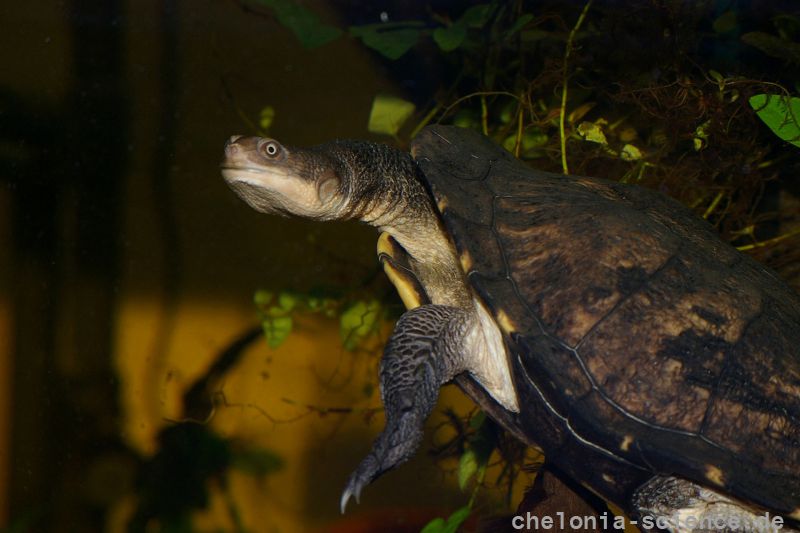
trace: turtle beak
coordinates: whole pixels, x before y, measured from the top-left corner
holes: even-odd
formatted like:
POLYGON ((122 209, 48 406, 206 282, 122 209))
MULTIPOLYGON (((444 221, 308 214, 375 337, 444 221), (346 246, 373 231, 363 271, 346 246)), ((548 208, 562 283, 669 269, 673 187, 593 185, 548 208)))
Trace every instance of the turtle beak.
POLYGON ((223 170, 223 175, 227 178, 232 177, 228 170, 245 168, 254 166, 258 167, 262 165, 256 156, 258 137, 246 137, 242 135, 234 135, 227 140, 224 147, 224 158, 221 166, 223 170))
POLYGON ((262 180, 257 179, 259 175, 268 174, 275 174, 287 177, 289 173, 284 163, 285 157, 265 157, 262 152, 264 143, 271 143, 277 147, 281 147, 274 140, 255 137, 249 137, 241 135, 234 135, 227 140, 224 147, 224 158, 221 164, 222 174, 231 187, 237 182, 243 182, 258 186, 265 186, 262 180))
POLYGON ((226 141, 224 149, 224 153, 226 159, 234 157, 239 152, 240 148, 238 141, 244 138, 244 135, 233 135, 226 141))
POLYGON ((228 140, 226 143, 226 145, 234 143, 240 139, 244 137, 244 135, 232 135, 228 140))

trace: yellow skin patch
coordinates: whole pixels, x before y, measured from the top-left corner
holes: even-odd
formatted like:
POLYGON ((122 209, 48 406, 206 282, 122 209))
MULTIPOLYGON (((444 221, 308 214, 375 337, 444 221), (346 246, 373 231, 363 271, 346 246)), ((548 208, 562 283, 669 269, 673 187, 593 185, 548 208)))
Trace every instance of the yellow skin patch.
POLYGON ((602 473, 602 478, 607 482, 613 484, 615 484, 615 481, 613 477, 608 474, 604 473, 603 475, 602 473))
POLYGON ((705 477, 717 486, 724 487, 725 483, 723 473, 718 467, 711 465, 706 465, 705 477))
POLYGON ((518 330, 515 325, 511 320, 506 313, 501 310, 496 315, 496 319, 498 324, 505 333, 510 335, 513 332, 518 330))
POLYGON ((410 284, 406 282, 406 279, 401 272, 397 270, 388 262, 384 262, 384 271, 387 276, 396 289, 406 309, 410 310, 420 306, 421 302, 417 293, 410 284))
MULTIPOLYGON (((409 281, 407 274, 397 269, 388 261, 383 261, 383 265, 384 271, 392 284, 396 289, 405 307, 410 310, 420 306, 422 302, 420 296, 414 287, 413 283, 409 281)), ((384 232, 379 236, 377 250, 379 255, 383 253, 390 257, 394 257, 392 244, 390 240, 390 235, 384 232)))
POLYGON ((629 451, 630 446, 633 442, 634 440, 633 436, 629 435, 626 435, 623 440, 620 446, 621 450, 626 452, 629 451))
POLYGON ((800 520, 800 507, 797 508, 789 514, 790 517, 796 520, 800 520))
POLYGON ((377 254, 379 255, 383 253, 393 258, 393 247, 391 241, 391 235, 386 232, 381 232, 378 239, 377 246, 377 254))
POLYGON ((472 259, 468 252, 465 251, 460 254, 460 262, 462 269, 465 274, 470 272, 472 267, 473 263, 472 259))

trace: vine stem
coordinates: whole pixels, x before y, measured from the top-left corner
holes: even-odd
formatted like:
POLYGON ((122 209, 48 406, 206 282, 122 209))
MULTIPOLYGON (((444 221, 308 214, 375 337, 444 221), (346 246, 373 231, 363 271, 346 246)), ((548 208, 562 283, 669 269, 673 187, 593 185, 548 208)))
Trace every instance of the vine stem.
POLYGON ((583 22, 593 0, 588 0, 585 5, 575 25, 572 29, 567 40, 564 58, 560 116, 559 119, 559 127, 561 150, 562 169, 564 174, 569 174, 566 152, 565 122, 566 108, 566 103, 568 91, 568 62, 575 36, 583 22))
POLYGON ((763 241, 758 241, 751 244, 739 246, 735 247, 740 251, 745 251, 752 250, 757 248, 770 246, 786 239, 794 236, 800 234, 800 227, 791 231, 763 241))
POLYGON ((409 136, 410 140, 411 139, 415 138, 420 131, 428 124, 439 111, 441 108, 441 104, 436 104, 425 116, 416 126, 409 136))
POLYGON ((724 196, 724 191, 720 191, 715 197, 702 216, 702 218, 707 220, 714 211, 724 196))

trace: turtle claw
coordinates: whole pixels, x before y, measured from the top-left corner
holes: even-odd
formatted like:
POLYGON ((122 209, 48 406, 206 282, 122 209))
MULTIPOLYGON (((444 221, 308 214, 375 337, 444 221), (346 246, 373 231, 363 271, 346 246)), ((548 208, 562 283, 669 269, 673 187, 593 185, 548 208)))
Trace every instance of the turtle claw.
POLYGON ((347 504, 352 496, 354 497, 357 504, 360 503, 360 497, 361 487, 354 487, 353 484, 354 482, 352 477, 342 494, 340 502, 340 510, 341 514, 345 513, 347 504))
POLYGON ((356 470, 351 474, 346 487, 342 494, 340 502, 340 510, 343 515, 347 505, 351 497, 355 498, 356 503, 360 503, 360 494, 364 487, 371 483, 380 473, 372 451, 362 462, 356 470))
POLYGON ((375 443, 372 450, 351 475, 343 492, 340 502, 340 510, 343 515, 347 504, 352 496, 355 498, 356 503, 360 503, 360 495, 363 489, 384 472, 396 465, 389 466, 386 468, 382 468, 381 461, 378 457, 378 451, 386 449, 385 445, 381 445, 384 440, 385 431, 375 443))
POLYGON ((379 476, 405 462, 412 456, 421 443, 423 434, 422 428, 425 418, 420 416, 416 413, 406 411, 396 421, 392 420, 376 440, 371 451, 351 475, 340 501, 340 509, 343 514, 351 497, 355 497, 358 504, 361 491, 379 476))

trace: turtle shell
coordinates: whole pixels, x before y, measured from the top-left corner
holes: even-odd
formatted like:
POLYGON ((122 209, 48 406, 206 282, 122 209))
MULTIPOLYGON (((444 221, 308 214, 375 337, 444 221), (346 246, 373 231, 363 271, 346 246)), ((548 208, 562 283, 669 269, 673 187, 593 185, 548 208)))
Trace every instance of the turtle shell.
POLYGON ((411 147, 455 247, 470 287, 492 312, 504 335, 522 411, 505 422, 543 448, 548 460, 607 499, 627 509, 633 489, 655 473, 680 476, 798 520, 800 516, 800 297, 770 270, 721 241, 711 227, 679 203, 653 190, 600 179, 559 175, 531 169, 479 133, 453 127, 434 126, 422 131, 411 147))

